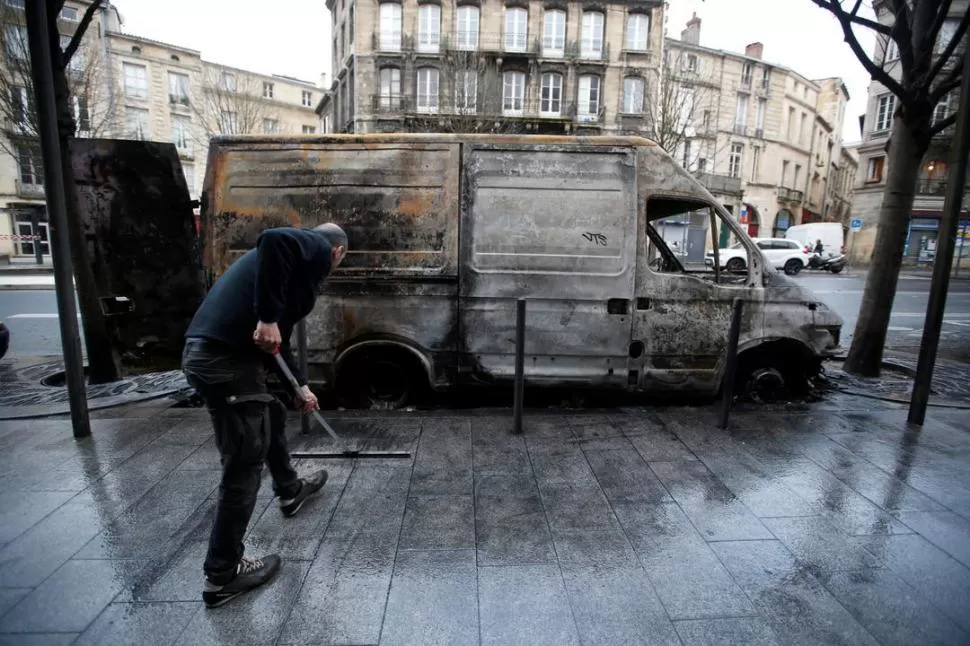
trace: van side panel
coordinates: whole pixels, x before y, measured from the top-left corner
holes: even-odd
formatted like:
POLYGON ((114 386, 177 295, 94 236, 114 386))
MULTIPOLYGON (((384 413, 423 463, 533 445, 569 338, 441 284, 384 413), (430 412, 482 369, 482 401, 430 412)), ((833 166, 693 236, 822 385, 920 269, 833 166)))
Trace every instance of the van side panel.
POLYGON ((520 297, 528 299, 525 343, 526 375, 531 383, 585 383, 626 386, 635 262, 636 182, 636 157, 632 148, 545 146, 496 146, 467 144, 464 154, 465 172, 462 206, 461 259, 461 352, 466 369, 484 381, 507 379, 514 375, 515 301, 520 297))

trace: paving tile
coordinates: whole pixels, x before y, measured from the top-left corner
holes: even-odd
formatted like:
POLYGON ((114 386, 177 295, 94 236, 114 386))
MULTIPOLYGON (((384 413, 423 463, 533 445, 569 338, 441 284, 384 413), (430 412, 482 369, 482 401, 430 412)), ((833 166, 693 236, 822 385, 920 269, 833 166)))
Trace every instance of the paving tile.
POLYGON ((625 566, 601 566, 593 567, 564 565, 563 574, 568 595, 582 644, 626 644, 675 645, 679 644, 676 633, 654 589, 642 568, 637 564, 625 566))
POLYGON ((477 575, 474 550, 440 550, 435 551, 401 551, 396 559, 380 641, 381 645, 442 644, 479 644, 477 575))
POLYGON ((399 531, 410 481, 411 466, 387 465, 357 464, 354 469, 344 489, 337 507, 327 528, 327 536, 351 536, 361 531, 375 531, 391 526, 395 526, 395 531, 399 531))
POLYGON ((970 643, 970 633, 965 632, 929 603, 922 595, 892 572, 885 569, 869 569, 850 572, 841 572, 820 576, 820 580, 839 602, 882 644, 905 646, 909 644, 931 645, 970 643))
POLYGON ((870 552, 865 549, 866 539, 844 535, 821 517, 802 517, 798 518, 771 518, 762 520, 769 529, 801 563, 810 567, 813 573, 843 571, 847 570, 882 567, 880 561, 870 552))
POLYGON ((618 527, 617 521, 605 496, 599 488, 560 486, 540 485, 541 498, 550 527, 555 532, 564 532, 582 530, 610 530, 618 527))
POLYGON ((640 455, 647 462, 689 461, 696 460, 696 456, 678 437, 674 432, 664 429, 658 429, 653 431, 633 434, 628 434, 629 439, 640 455))
POLYGON ((242 595, 225 606, 212 610, 201 607, 175 643, 182 646, 237 644, 271 644, 275 642, 310 566, 309 561, 284 561, 275 578, 260 588, 242 595))
POLYGON ((212 437, 213 433, 211 422, 207 416, 196 418, 176 419, 169 430, 159 435, 155 443, 166 444, 185 445, 197 447, 201 445, 212 437))
POLYGON ((905 581, 912 586, 935 606, 966 631, 970 632, 970 615, 966 612, 970 605, 970 570, 919 535, 870 537, 866 548, 876 556, 905 581))
POLYGON ((528 566, 479 568, 479 600, 481 628, 481 641, 482 645, 497 644, 505 645, 516 644, 535 646, 546 644, 560 646, 581 644, 559 566, 534 565, 528 566))
POLYGON ((621 528, 617 527, 603 531, 594 530, 582 531, 556 532, 554 538, 558 560, 563 565, 592 567, 599 566, 639 566, 636 553, 621 528))
POLYGON ((79 633, 34 633, 32 634, 22 634, 0 635, 0 646, 70 646, 78 637, 79 633))
POLYGON ((743 452, 726 450, 699 454, 704 465, 758 518, 775 517, 813 516, 821 512, 821 505, 806 501, 775 479, 764 473, 755 460, 743 452))
POLYGON ((970 520, 952 512, 903 512, 896 515, 902 522, 964 565, 970 567, 970 520))
POLYGON ((75 494, 69 492, 6 492, 0 493, 0 545, 7 543, 20 535, 68 500, 75 494))
POLYGON ((755 611, 748 599, 720 563, 708 545, 676 504, 646 505, 635 503, 615 505, 615 511, 649 578, 672 619, 755 615, 755 611))
POLYGON ((214 438, 210 438, 196 449, 182 462, 177 466, 177 470, 204 470, 221 471, 221 459, 219 451, 215 444, 214 438))
POLYGON ((564 485, 572 487, 581 487, 598 488, 595 476, 582 450, 574 445, 563 444, 557 440, 534 440, 529 439, 528 444, 535 477, 540 486, 547 485, 564 485))
POLYGON ((478 564, 482 566, 556 563, 556 553, 540 498, 534 482, 531 478, 522 477, 523 483, 519 486, 513 481, 510 488, 513 492, 505 495, 483 495, 488 494, 499 494, 506 487, 492 486, 479 484, 475 508, 476 519, 475 528, 475 542, 478 553, 478 564), (534 491, 529 493, 530 482, 534 491))
POLYGON ((602 490, 611 503, 640 501, 650 503, 669 502, 673 500, 647 464, 636 451, 591 451, 584 448, 584 452, 602 490))
MULTIPOLYGON (((141 602, 159 601, 164 602, 191 602, 200 601, 204 580, 203 566, 209 543, 201 541, 185 542, 166 562, 156 564, 151 563, 146 566, 127 595, 123 592, 116 600, 128 602, 132 601, 141 602)), ((256 554, 251 552, 247 549, 247 554, 256 554)))
POLYGON ((650 464, 653 470, 670 493, 706 540, 750 540, 771 538, 771 534, 741 501, 732 493, 700 462, 660 462, 650 464))
POLYGON ((84 630, 108 605, 121 590, 129 585, 138 563, 118 561, 69 561, 7 613, 0 621, 0 632, 79 632, 84 630))
POLYGON ((539 499, 539 489, 531 471, 524 473, 477 474, 475 480, 475 494, 477 498, 488 497, 513 498, 522 498, 539 499))
POLYGON ((0 617, 17 604, 32 591, 32 588, 21 587, 23 588, 0 588, 0 617))
POLYGON ((684 646, 733 646, 737 645, 752 646, 775 646, 780 645, 768 622, 760 618, 724 618, 716 619, 683 620, 673 623, 684 646))
POLYGON ((878 643, 796 559, 779 541, 742 541, 712 543, 712 548, 770 625, 781 642, 804 644, 870 644, 874 646, 878 643))
POLYGON ((408 497, 400 540, 400 549, 475 549, 475 532, 474 505, 472 496, 460 496, 408 497))
POLYGON ((466 421, 454 420, 434 420, 424 423, 412 474, 410 495, 471 495, 473 488, 473 462, 470 424, 466 421))
POLYGON ((532 469, 524 437, 510 435, 506 432, 500 432, 491 428, 480 428, 473 420, 473 467, 475 474, 524 473, 531 474, 532 469))
POLYGON ((311 567, 282 631, 279 644, 376 644, 379 640, 387 596, 392 576, 398 532, 360 533, 351 537, 326 537, 311 567))
POLYGON ((172 644, 203 605, 200 601, 196 603, 112 603, 80 637, 74 644, 78 646, 127 646, 133 644, 172 644))

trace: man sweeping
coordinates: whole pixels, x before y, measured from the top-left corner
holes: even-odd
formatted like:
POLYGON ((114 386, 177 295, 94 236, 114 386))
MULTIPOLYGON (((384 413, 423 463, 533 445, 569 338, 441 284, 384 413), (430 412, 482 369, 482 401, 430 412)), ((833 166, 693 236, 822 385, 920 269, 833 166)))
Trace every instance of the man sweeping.
POLYGON ((256 559, 245 558, 242 540, 252 515, 260 486, 263 462, 267 462, 282 514, 294 516, 310 496, 322 488, 328 476, 324 469, 302 478, 293 470, 285 435, 286 406, 267 391, 266 379, 274 361, 272 354, 277 349, 301 386, 304 413, 319 409, 317 400, 295 362, 289 341, 294 325, 313 310, 320 283, 342 262, 349 244, 345 232, 330 222, 312 229, 274 228, 262 232, 255 247, 235 261, 213 286, 187 329, 182 365, 188 383, 204 398, 212 423, 223 469, 216 516, 204 565, 205 581, 202 597, 207 607, 216 607, 270 580, 280 568, 281 558, 275 554, 256 559))

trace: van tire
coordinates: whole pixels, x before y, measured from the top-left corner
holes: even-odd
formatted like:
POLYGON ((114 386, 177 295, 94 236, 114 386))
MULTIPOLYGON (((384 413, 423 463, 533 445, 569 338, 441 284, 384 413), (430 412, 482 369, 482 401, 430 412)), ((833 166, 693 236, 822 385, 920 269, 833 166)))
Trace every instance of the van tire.
POLYGON ((731 258, 726 262, 725 269, 730 272, 737 273, 744 272, 746 268, 746 264, 744 260, 740 258, 731 258))
POLYGON ((804 266, 802 262, 796 259, 791 259, 784 264, 784 270, 785 274, 790 275, 797 275, 802 270, 804 266))
POLYGON ((735 394, 741 397, 767 402, 805 395, 809 390, 808 377, 811 371, 809 364, 811 360, 806 349, 798 347, 790 342, 780 341, 765 344, 739 355, 735 384, 735 394))
POLYGON ((391 410, 401 408, 413 402, 426 387, 427 377, 416 358, 406 350, 396 346, 370 346, 353 352, 342 360, 336 379, 336 391, 341 404, 349 408, 359 408, 375 410, 391 410))

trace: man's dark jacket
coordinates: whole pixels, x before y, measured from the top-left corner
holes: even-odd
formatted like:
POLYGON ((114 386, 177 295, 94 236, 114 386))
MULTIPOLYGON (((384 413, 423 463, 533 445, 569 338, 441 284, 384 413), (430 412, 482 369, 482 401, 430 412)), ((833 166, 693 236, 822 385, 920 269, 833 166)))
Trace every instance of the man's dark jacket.
POLYGON ((331 267, 331 244, 324 235, 313 229, 284 228, 267 229, 258 238, 256 247, 237 259, 214 284, 196 313, 186 332, 186 338, 203 338, 225 346, 227 352, 258 353, 268 360, 272 356, 255 346, 253 335, 259 321, 278 324, 282 340, 280 354, 301 385, 307 384, 306 376, 300 372, 291 350, 290 339, 294 325, 313 310, 320 282, 329 274, 331 267))

